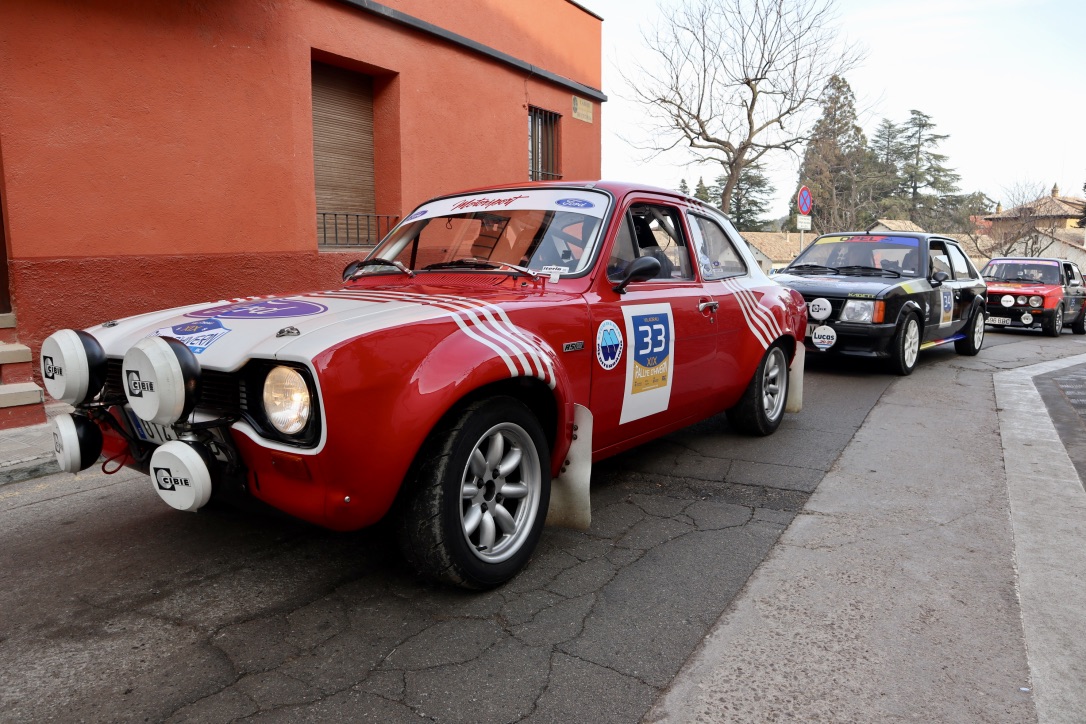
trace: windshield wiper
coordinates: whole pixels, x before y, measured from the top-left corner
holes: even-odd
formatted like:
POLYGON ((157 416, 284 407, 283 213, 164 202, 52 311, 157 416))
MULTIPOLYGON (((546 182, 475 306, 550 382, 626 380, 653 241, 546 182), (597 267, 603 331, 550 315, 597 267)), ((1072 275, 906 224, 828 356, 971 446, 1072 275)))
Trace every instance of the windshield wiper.
POLYGON ((496 262, 475 258, 462 258, 460 259, 432 263, 422 269, 427 271, 436 269, 451 268, 486 269, 508 269, 534 277, 539 276, 539 273, 533 270, 506 262, 496 262))
POLYGON ((844 273, 855 272, 874 272, 880 274, 878 275, 890 274, 896 277, 902 277, 901 273, 895 270, 877 267, 862 265, 848 265, 846 266, 839 267, 839 270, 844 273))
POLYGON ((1004 281, 1012 281, 1028 283, 1033 284, 1045 284, 1046 282, 1030 278, 1026 278, 1018 276, 1013 278, 1004 279, 1004 281))
POLYGON ((787 267, 783 271, 785 272, 794 271, 802 273, 807 271, 814 272, 823 272, 840 273, 839 269, 835 267, 812 263, 805 263, 787 267))
POLYGON ((359 262, 359 266, 355 273, 351 276, 352 279, 359 276, 360 270, 368 266, 389 266, 397 269, 410 277, 414 277, 415 273, 399 261, 380 258, 374 258, 359 262))

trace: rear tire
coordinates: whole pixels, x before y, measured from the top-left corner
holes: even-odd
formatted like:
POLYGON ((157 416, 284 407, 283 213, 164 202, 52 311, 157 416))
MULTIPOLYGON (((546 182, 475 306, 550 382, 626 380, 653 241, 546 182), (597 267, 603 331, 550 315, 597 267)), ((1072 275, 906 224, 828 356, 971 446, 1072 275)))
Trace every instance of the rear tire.
POLYGON ((920 344, 920 328, 918 319, 915 313, 909 313, 902 322, 892 342, 892 349, 890 363, 891 370, 895 373, 902 376, 910 375, 915 368, 917 362, 920 344))
POLYGON ((1086 334, 1086 306, 1085 304, 1077 317, 1072 324, 1072 330, 1074 334, 1081 335, 1086 334))
POLYGON ((736 405, 726 411, 729 422, 734 429, 744 434, 755 436, 766 436, 774 432, 779 426, 783 418, 788 389, 788 364, 784 351, 777 343, 766 351, 748 387, 736 405))
POLYGON ((550 460, 548 444, 537 418, 519 401, 510 397, 496 397, 476 402, 442 422, 424 444, 405 483, 404 504, 397 521, 399 543, 406 560, 422 575, 466 588, 485 589, 498 586, 516 575, 529 560, 541 535, 548 508, 550 488, 550 460))
POLYGON ((968 356, 973 356, 977 355, 983 345, 985 330, 985 317, 984 310, 978 306, 975 310, 966 330, 966 338, 955 341, 955 349, 957 353, 968 356))
POLYGON ((1063 328, 1063 303, 1057 305, 1051 320, 1042 322, 1042 330, 1045 335, 1053 337, 1059 337, 1063 328))

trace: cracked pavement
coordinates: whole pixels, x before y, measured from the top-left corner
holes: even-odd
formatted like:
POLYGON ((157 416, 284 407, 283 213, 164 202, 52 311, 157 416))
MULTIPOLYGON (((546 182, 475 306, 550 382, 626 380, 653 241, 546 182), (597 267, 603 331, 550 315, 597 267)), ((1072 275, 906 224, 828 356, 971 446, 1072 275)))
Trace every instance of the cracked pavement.
MULTIPOLYGON (((0 720, 321 721, 325 720, 479 722, 638 721, 648 713, 766 558, 880 399, 894 405, 892 377, 865 363, 838 365, 810 364, 805 383, 805 411, 788 417, 776 435, 760 439, 736 437, 722 415, 598 464, 592 477, 593 522, 588 532, 549 528, 527 569, 494 592, 470 593, 429 584, 404 571, 390 532, 381 526, 349 535, 328 532, 263 511, 216 507, 191 516, 162 506, 146 477, 127 470, 112 477, 89 471, 10 484, 0 489, 0 720)), ((1016 355, 999 355, 999 343, 969 361, 944 351, 922 355, 921 365, 953 365, 955 375, 976 376, 1022 364, 1016 355)), ((842 571, 832 584, 851 587, 863 582, 842 571)), ((859 609, 849 623, 873 624, 873 612, 859 609)), ((955 385, 946 394, 969 397, 969 388, 955 385)), ((847 646, 837 654, 866 656, 859 648, 847 646)), ((841 546, 832 536, 809 545, 841 546)), ((935 472, 945 462, 917 459, 935 472)), ((789 593, 776 604, 787 611, 789 593)))

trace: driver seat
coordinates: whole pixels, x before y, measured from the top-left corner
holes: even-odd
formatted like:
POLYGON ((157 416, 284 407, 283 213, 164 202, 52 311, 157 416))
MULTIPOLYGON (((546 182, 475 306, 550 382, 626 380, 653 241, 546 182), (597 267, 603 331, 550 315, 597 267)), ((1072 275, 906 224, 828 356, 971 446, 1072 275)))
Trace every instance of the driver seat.
POLYGON ((642 256, 652 256, 658 260, 661 268, 656 277, 670 279, 672 275, 673 265, 658 243, 647 220, 643 217, 634 215, 633 217, 635 237, 642 256))

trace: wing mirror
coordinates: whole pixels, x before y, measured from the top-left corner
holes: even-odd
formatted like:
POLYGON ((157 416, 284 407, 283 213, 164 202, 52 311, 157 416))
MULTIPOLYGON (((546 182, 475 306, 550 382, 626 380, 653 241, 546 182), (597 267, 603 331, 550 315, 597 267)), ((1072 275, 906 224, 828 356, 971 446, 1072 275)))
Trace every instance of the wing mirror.
POLYGON ((651 256, 641 256, 628 265, 622 277, 613 288, 616 293, 624 294, 627 286, 631 283, 637 281, 644 281, 655 278, 659 275, 662 267, 659 260, 651 256))
POLYGON ((932 286, 936 287, 940 286, 951 277, 946 272, 940 270, 933 273, 931 279, 932 286))
POLYGON ((355 260, 345 266, 342 273, 342 279, 346 282, 358 271, 362 264, 361 260, 355 260))

